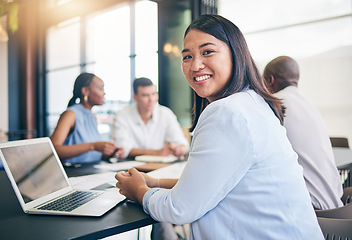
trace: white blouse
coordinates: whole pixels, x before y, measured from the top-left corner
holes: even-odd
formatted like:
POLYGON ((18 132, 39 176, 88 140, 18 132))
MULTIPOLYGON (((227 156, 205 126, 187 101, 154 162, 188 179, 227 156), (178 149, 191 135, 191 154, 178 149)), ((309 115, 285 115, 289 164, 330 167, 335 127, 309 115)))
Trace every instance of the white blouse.
POLYGON ((177 184, 171 189, 152 188, 143 196, 143 209, 158 221, 179 224, 191 223, 191 239, 323 239, 322 235, 303 180, 302 169, 297 162, 297 157, 288 140, 284 129, 266 102, 251 89, 216 101, 207 106, 201 115, 195 129, 188 160, 184 170, 177 184))

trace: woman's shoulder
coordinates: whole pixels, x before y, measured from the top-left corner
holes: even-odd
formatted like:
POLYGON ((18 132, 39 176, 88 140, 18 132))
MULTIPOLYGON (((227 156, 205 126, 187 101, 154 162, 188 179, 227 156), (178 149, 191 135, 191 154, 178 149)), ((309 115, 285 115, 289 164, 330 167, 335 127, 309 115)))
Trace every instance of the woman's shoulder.
POLYGON ((91 110, 90 110, 86 108, 81 104, 75 104, 71 106, 66 109, 66 111, 71 111, 75 113, 76 114, 83 115, 87 115, 88 113, 88 115, 92 114, 91 110))
POLYGON ((75 104, 67 108, 65 112, 71 111, 72 112, 82 111, 82 108, 85 108, 80 104, 75 104))
POLYGON ((199 121, 224 121, 225 118, 229 121, 240 121, 246 124, 253 122, 253 119, 257 118, 257 112, 261 112, 261 108, 262 109, 266 108, 266 104, 264 100, 257 94, 252 90, 246 90, 248 91, 243 91, 218 100, 211 103, 205 108, 200 117, 199 121))
POLYGON ((72 106, 68 108, 67 108, 66 112, 71 114, 75 116, 75 120, 76 124, 79 122, 89 122, 94 121, 95 123, 95 118, 93 114, 90 110, 85 108, 83 105, 79 104, 76 104, 72 106))
POLYGON ((242 105, 248 100, 244 100, 249 96, 245 96, 248 94, 241 92, 230 95, 230 96, 217 100, 209 104, 204 110, 201 114, 199 121, 200 120, 201 121, 207 119, 211 119, 209 118, 215 119, 222 118, 220 119, 229 118, 236 118, 236 116, 242 116, 244 113, 245 107, 244 109, 242 105))
POLYGON ((211 111, 219 110, 235 112, 247 111, 250 109, 248 109, 259 96, 252 90, 245 90, 247 91, 242 91, 231 95, 213 102, 205 108, 211 111))

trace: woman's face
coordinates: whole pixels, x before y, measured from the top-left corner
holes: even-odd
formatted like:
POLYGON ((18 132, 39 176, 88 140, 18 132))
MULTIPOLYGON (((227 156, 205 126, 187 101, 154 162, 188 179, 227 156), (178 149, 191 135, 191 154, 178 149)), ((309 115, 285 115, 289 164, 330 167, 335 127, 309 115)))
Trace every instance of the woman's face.
POLYGON ((211 35, 198 30, 191 29, 184 39, 182 54, 182 70, 189 84, 200 97, 207 98, 209 102, 216 100, 220 97, 224 89, 232 74, 233 64, 230 50, 226 43, 218 39, 211 35))
POLYGON ((88 90, 89 88, 88 100, 91 106, 98 105, 103 105, 104 103, 104 98, 105 94, 104 87, 104 82, 99 78, 95 76, 96 77, 93 77, 92 81, 89 85, 88 90))

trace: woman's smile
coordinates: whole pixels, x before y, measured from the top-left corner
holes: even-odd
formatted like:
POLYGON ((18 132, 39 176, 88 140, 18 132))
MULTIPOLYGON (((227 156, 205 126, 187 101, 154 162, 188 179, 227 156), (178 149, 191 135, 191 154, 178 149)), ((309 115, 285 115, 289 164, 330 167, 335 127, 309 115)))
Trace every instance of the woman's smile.
POLYGON ((196 84, 202 84, 208 81, 209 78, 210 80, 211 76, 212 75, 208 75, 209 74, 205 75, 202 75, 194 77, 194 80, 196 84))

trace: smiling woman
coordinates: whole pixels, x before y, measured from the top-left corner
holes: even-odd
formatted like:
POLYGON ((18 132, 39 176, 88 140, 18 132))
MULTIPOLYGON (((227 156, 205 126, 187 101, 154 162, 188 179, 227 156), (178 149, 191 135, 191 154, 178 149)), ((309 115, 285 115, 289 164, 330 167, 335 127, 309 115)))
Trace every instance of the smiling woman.
MULTIPOLYGON (((221 23, 214 20, 212 29, 204 25, 202 21, 198 21, 188 27, 186 30, 184 38, 183 63, 182 65, 185 76, 191 87, 195 87, 193 115, 194 116, 192 130, 194 130, 199 118, 200 114, 210 102, 230 95, 248 88, 255 90, 260 96, 264 98, 281 122, 283 118, 283 109, 279 100, 275 98, 268 92, 248 49, 247 44, 242 34, 238 28, 230 22, 225 22, 221 23), (210 83, 205 84, 202 88, 198 86, 196 79, 198 80, 208 78, 209 71, 217 72, 215 76, 209 76, 214 80, 209 80, 210 83), (192 59, 192 55, 186 53, 196 53, 198 48, 198 53, 192 59), (201 39, 194 44, 189 40, 195 41, 198 37, 201 39), (186 64, 190 62, 195 64, 195 66, 186 64), (206 75, 196 75, 201 73, 206 73, 206 75), (234 35, 237 37, 229 37, 229 35, 234 35), (191 80, 192 76, 195 81, 191 80), (199 58, 200 55, 204 57, 199 58)), ((203 80, 198 83, 206 82, 203 80)))
POLYGON ((156 179, 143 175, 133 168, 126 172, 116 173, 117 185, 123 195, 142 204, 145 212, 150 214, 155 220, 180 225, 191 222, 192 239, 323 239, 303 178, 302 168, 297 162, 297 155, 293 150, 286 136, 285 129, 281 126, 283 113, 282 103, 268 92, 248 50, 245 40, 241 32, 233 23, 218 15, 202 15, 187 28, 184 39, 182 58, 183 71, 189 84, 196 92, 194 133, 187 163, 179 180, 171 179, 156 179), (291 169, 283 172, 282 169, 291 169))

